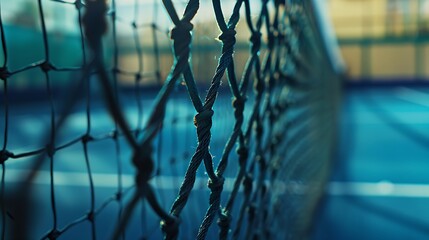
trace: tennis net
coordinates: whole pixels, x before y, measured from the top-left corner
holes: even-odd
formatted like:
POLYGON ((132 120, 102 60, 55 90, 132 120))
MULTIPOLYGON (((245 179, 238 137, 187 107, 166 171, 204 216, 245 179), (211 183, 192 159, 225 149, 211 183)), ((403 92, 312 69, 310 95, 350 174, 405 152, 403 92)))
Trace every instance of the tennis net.
POLYGON ((0 158, 2 168, 1 179, 1 238, 26 239, 30 238, 53 239, 137 239, 193 239, 301 239, 308 236, 314 212, 322 195, 335 152, 337 106, 340 98, 341 64, 318 1, 269 0, 205 1, 159 1, 39 0, 20 8, 8 1, 1 1, 0 24, 3 60, 1 70, 4 137, 0 158))

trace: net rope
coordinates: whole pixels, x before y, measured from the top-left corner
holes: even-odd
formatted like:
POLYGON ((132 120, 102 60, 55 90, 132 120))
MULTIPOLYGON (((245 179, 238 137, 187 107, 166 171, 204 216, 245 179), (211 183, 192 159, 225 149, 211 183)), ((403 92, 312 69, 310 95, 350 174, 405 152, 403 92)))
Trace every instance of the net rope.
MULTIPOLYGON (((196 217, 190 220, 192 225, 199 225, 195 238, 244 239, 300 239, 308 234, 310 223, 328 175, 335 144, 336 113, 339 95, 339 76, 328 60, 313 11, 314 7, 311 1, 260 0, 259 12, 254 12, 251 0, 235 0, 230 16, 226 16, 220 0, 211 0, 215 20, 220 31, 221 54, 205 95, 201 99, 201 87, 194 75, 192 55, 194 17, 200 13, 200 0, 190 0, 185 3, 184 11, 181 16, 172 0, 163 0, 162 3, 173 25, 170 34, 174 61, 168 76, 162 76, 158 34, 167 32, 158 26, 155 13, 151 24, 139 24, 139 0, 134 1, 133 21, 127 24, 132 31, 134 51, 137 56, 137 72, 120 68, 120 59, 117 26, 122 20, 117 16, 115 0, 111 0, 109 4, 102 0, 87 1, 37 0, 44 53, 43 60, 15 69, 8 69, 9 59, 8 40, 0 11, 0 25, 3 59, 0 75, 3 85, 4 136, 0 159, 2 167, 0 200, 1 204, 2 238, 27 239, 30 233, 22 230, 33 223, 31 206, 35 179, 45 161, 49 162, 50 188, 50 216, 52 225, 40 239, 56 239, 85 222, 90 224, 90 239, 98 239, 101 226, 97 226, 97 220, 107 206, 115 202, 118 206, 113 239, 137 238, 126 234, 126 229, 141 202, 142 236, 150 238, 146 208, 151 209, 161 221, 160 228, 165 239, 176 239, 181 237, 180 230, 184 220, 183 213, 195 188, 199 169, 203 168, 207 175, 208 205, 198 206, 206 210, 201 221, 196 217), (24 152, 15 151, 8 146, 10 110, 10 96, 8 84, 16 75, 38 68, 42 71, 49 108, 50 123, 43 140, 47 147, 24 152), (189 163, 183 177, 175 199, 170 204, 157 189, 161 184, 157 177, 162 176, 161 167, 165 159, 163 129, 165 124, 177 125, 179 121, 189 123, 189 117, 173 116, 171 123, 167 121, 167 105, 174 97, 178 84, 183 81, 195 114, 193 121, 196 129, 197 145, 192 156, 185 152, 184 157, 189 163), (90 194, 88 212, 64 225, 58 223, 55 166, 58 152, 81 143, 90 194), (49 43, 49 30, 45 23, 44 2, 75 5, 82 57, 80 66, 67 67, 54 65, 49 43), (97 206, 96 193, 90 148, 93 143, 107 140, 114 141, 117 181, 116 193, 97 206), (229 124, 233 127, 227 139, 222 139, 221 154, 219 161, 214 161, 212 154, 216 134, 213 130, 215 111, 224 77, 232 96, 233 120, 229 124), (107 111, 114 124, 113 131, 98 135, 94 134, 92 81, 98 81, 97 89, 103 96, 107 111), (86 130, 80 136, 60 144, 57 139, 74 109, 81 99, 85 102, 86 130), (135 128, 130 123, 120 98, 120 79, 124 76, 134 77, 134 94, 137 116, 135 128), (22 180, 12 193, 6 193, 8 161, 32 157, 30 173, 22 175, 22 180), (237 74, 235 54, 239 22, 246 25, 250 34, 249 52, 242 74, 237 74), (56 95, 52 86, 52 75, 56 72, 72 72, 80 76, 68 87, 71 93, 65 97, 56 95), (152 29, 154 63, 154 72, 144 72, 144 60, 145 50, 142 46, 139 31, 142 27, 152 29), (153 78, 161 87, 154 98, 152 107, 146 110, 142 100, 142 79, 153 78), (123 147, 131 150, 131 161, 135 170, 134 184, 130 188, 123 185, 123 147), (237 161, 230 193, 224 190, 226 177, 231 161, 237 161), (111 34, 112 67, 106 66, 105 39, 107 33, 111 34), (214 221, 218 226, 218 233, 213 235, 214 221), (149 114, 146 122, 143 117, 145 111, 149 114)), ((177 157, 173 148, 171 159, 173 165, 177 157)), ((155 0, 154 13, 159 6, 155 0)))

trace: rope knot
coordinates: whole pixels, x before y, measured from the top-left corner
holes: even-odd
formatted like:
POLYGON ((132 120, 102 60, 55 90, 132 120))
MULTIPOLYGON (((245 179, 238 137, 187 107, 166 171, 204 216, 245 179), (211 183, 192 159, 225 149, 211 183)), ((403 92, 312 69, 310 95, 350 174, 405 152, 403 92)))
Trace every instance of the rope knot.
POLYGON ((228 28, 228 29, 222 32, 222 34, 220 34, 218 38, 223 42, 234 41, 235 41, 235 37, 236 33, 235 29, 232 29, 228 28))
POLYGON ((207 126, 211 125, 212 117, 214 113, 215 112, 211 109, 205 109, 194 116, 194 125, 199 129, 204 128, 202 127, 207 126))
POLYGON ((88 221, 93 222, 95 221, 95 212, 93 211, 89 211, 91 212, 87 213, 87 217, 88 221))
POLYGON ((86 10, 82 20, 85 27, 85 35, 88 39, 89 42, 94 49, 96 47, 101 37, 107 30, 107 23, 106 18, 107 8, 107 4, 105 0, 96 0, 92 1, 86 1, 86 10))
POLYGON ((81 1, 82 0, 76 0, 75 2, 75 6, 77 10, 80 10, 81 9, 83 5, 81 1))
POLYGON ((261 189, 262 196, 263 196, 267 193, 268 189, 268 187, 267 183, 263 183, 261 189))
POLYGON ((262 137, 264 128, 263 128, 262 124, 258 123, 257 123, 254 128, 255 128, 255 130, 257 138, 261 139, 262 137))
POLYGON ((230 225, 231 221, 231 214, 227 211, 223 210, 219 215, 219 217, 217 223, 219 227, 224 228, 228 230, 229 230, 230 225))
POLYGON ((225 49, 228 51, 232 51, 232 49, 236 42, 236 38, 235 37, 236 33, 235 29, 229 28, 227 30, 222 32, 223 33, 219 35, 218 39, 221 40, 224 45, 225 49))
POLYGON ((248 157, 248 148, 242 144, 240 143, 236 150, 236 151, 239 156, 239 162, 240 166, 244 166, 248 157))
POLYGON ((144 145, 134 151, 134 153, 132 161, 138 172, 136 178, 136 182, 137 186, 140 186, 148 181, 154 168, 154 166, 151 155, 152 155, 153 149, 151 145, 149 144, 144 144, 144 145))
POLYGON ((259 51, 261 47, 261 40, 262 34, 259 32, 253 32, 250 38, 250 42, 252 43, 252 48, 251 46, 252 52, 253 53, 255 53, 259 51))
POLYGON ((53 240, 57 239, 61 234, 61 232, 59 230, 55 229, 53 229, 47 236, 48 239, 53 240))
POLYGON ((255 203, 253 203, 249 205, 248 208, 248 215, 249 219, 254 220, 255 216, 256 210, 257 207, 256 207, 255 203))
POLYGON ((284 0, 275 0, 275 4, 278 5, 284 5, 282 6, 286 5, 286 1, 284 0))
POLYGON ((87 143, 94 140, 94 136, 93 138, 90 134, 87 134, 83 135, 81 140, 82 140, 83 143, 87 143))
POLYGON ((47 155, 51 158, 53 157, 56 151, 55 147, 54 146, 51 142, 50 144, 46 145, 46 151, 47 155))
POLYGON ((142 79, 142 74, 138 73, 135 75, 135 80, 136 82, 140 82, 142 79))
POLYGON ((120 201, 121 200, 123 196, 122 192, 118 191, 115 195, 115 200, 120 201))
POLYGON ((2 164, 10 158, 8 157, 12 157, 13 155, 12 153, 6 150, 1 150, 0 153, 0 164, 2 164))
POLYGON ((234 115, 236 119, 241 119, 243 118, 243 114, 245 105, 246 98, 244 97, 243 97, 234 98, 232 104, 234 108, 234 115))
MULTIPOLYGON (((174 40, 178 40, 178 38, 183 38, 187 37, 189 34, 189 39, 191 36, 191 32, 193 28, 193 24, 187 21, 180 21, 180 24, 176 25, 171 31, 170 37, 174 40)), ((183 39, 179 39, 181 40, 183 39)))
POLYGON ((253 185, 253 180, 251 176, 250 175, 246 175, 243 181, 244 191, 245 195, 249 195, 251 193, 253 185))
POLYGON ((193 28, 193 24, 188 21, 180 21, 180 24, 177 25, 171 30, 170 37, 174 42, 173 47, 176 58, 183 57, 187 59, 189 55, 190 50, 190 46, 192 38, 191 32, 193 28))
POLYGON ((224 182, 225 179, 221 176, 218 176, 217 178, 213 180, 214 179, 209 179, 208 184, 208 188, 210 188, 212 192, 221 192, 223 188, 224 182))
POLYGON ((274 49, 275 42, 276 36, 275 32, 274 31, 270 31, 268 34, 268 49, 274 49))
POLYGON ((171 219, 163 220, 160 222, 161 228, 165 235, 169 237, 171 237, 167 239, 176 239, 178 234, 180 221, 179 218, 175 217, 176 216, 171 216, 171 219))
POLYGON ((48 72, 55 69, 55 68, 50 62, 46 61, 45 61, 40 65, 40 69, 41 68, 43 72, 48 72))
POLYGON ((255 89, 257 94, 262 94, 265 89, 265 84, 263 80, 262 80, 260 76, 258 76, 258 78, 254 86, 254 90, 255 89))
POLYGON ((8 67, 1 67, 0 70, 0 79, 5 80, 9 77, 10 77, 10 73, 7 68, 8 67))

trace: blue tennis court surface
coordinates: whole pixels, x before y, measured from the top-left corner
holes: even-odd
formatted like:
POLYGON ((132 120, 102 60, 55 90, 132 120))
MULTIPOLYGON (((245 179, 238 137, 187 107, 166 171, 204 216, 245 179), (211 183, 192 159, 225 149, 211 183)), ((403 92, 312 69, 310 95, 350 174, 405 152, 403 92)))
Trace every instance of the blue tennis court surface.
MULTIPOLYGON (((155 141, 156 169, 151 183, 154 187, 163 209, 169 209, 176 196, 191 156, 195 151, 197 141, 193 119, 195 114, 187 95, 176 92, 169 103, 163 129, 155 141)), ((114 199, 119 189, 119 184, 128 193, 124 193, 123 206, 127 203, 133 190, 135 170, 131 162, 131 150, 123 138, 119 137, 118 146, 111 136, 103 140, 88 143, 88 153, 95 189, 95 205, 98 213, 96 217, 97 239, 110 239, 119 218, 119 203, 114 199), (121 173, 118 172, 118 158, 120 162, 121 173)), ((90 203, 89 175, 86 167, 82 142, 79 141, 58 151, 54 156, 54 183, 59 230, 89 213, 90 203)), ((50 130, 50 105, 45 101, 24 102, 12 101, 10 106, 9 147, 16 153, 27 152, 42 148, 46 136, 50 130)), ((198 171, 194 190, 182 215, 180 239, 191 239, 195 237, 199 227, 198 223, 203 219, 209 200, 208 178, 202 165, 198 171)), ((49 162, 47 158, 34 181, 35 203, 32 207, 35 224, 32 228, 32 236, 42 237, 53 227, 50 197, 50 179, 49 162)), ((213 119, 213 138, 211 147, 215 165, 219 160, 223 147, 233 127, 233 111, 230 107, 230 98, 221 93, 214 109, 219 109, 213 119)), ((161 239, 160 220, 145 203, 140 205, 134 213, 125 234, 130 239, 142 238, 161 239)), ((59 146, 81 136, 87 130, 85 103, 79 103, 74 112, 69 116, 65 125, 59 132, 57 142, 59 146)), ((95 99, 91 104, 91 136, 102 137, 113 133, 114 125, 101 99, 95 99)), ((8 160, 6 172, 6 191, 12 190, 30 171, 34 157, 8 160)), ((87 239, 91 237, 91 227, 89 222, 73 225, 73 230, 65 232, 61 239, 87 239)), ((120 101, 130 125, 135 128, 138 120, 135 98, 128 98, 125 94, 120 101)), ((232 189, 238 165, 234 156, 226 172, 223 199, 225 201, 232 189)), ((154 94, 150 92, 143 97, 143 123, 147 120, 154 94)), ((208 236, 217 236, 217 230, 213 227, 208 236)), ((236 215, 239 207, 232 212, 236 215)), ((237 201, 241 201, 241 196, 237 196, 237 201)), ((62 105, 58 103, 57 110, 62 105)))
MULTIPOLYGON (((340 119, 340 149, 331 182, 327 188, 327 193, 316 221, 314 239, 425 239, 429 234, 429 206, 428 142, 423 142, 429 135, 429 88, 392 87, 388 88, 348 89, 344 95, 344 102, 340 119)), ((162 145, 157 146, 157 170, 163 175, 152 179, 162 206, 168 209, 177 193, 190 156, 195 151, 196 143, 195 128, 192 123, 193 111, 184 95, 176 94, 168 107, 166 121, 161 135, 162 145)), ((55 194, 57 201, 59 227, 64 226, 87 213, 90 205, 89 179, 84 160, 82 143, 78 143, 56 153, 55 158, 55 194)), ((116 156, 120 158, 122 169, 121 185, 125 190, 134 184, 134 169, 130 161, 131 153, 125 142, 120 137, 118 154, 114 141, 109 138, 89 144, 89 155, 95 187, 96 207, 100 207, 118 192, 118 174, 116 156)), ((41 137, 49 127, 49 109, 45 101, 11 105, 9 148, 22 152, 44 147, 35 138, 41 137)), ((199 226, 194 224, 202 219, 208 204, 207 177, 202 167, 198 172, 196 186, 182 217, 181 239, 193 239, 199 226)), ((51 217, 49 168, 47 161, 36 178, 34 190, 37 201, 34 205, 36 224, 33 228, 34 236, 41 236, 51 229, 52 223, 51 217)), ((159 227, 159 219, 150 209, 141 204, 126 231, 129 240, 138 236, 156 240, 162 237, 159 227)), ((217 135, 213 140, 212 150, 216 160, 232 127, 232 110, 225 106, 230 104, 229 97, 221 96, 216 106, 223 111, 216 111, 213 132, 217 135)), ((97 239, 108 239, 118 220, 118 202, 110 201, 97 216, 97 239)), ((77 137, 86 130, 86 118, 82 102, 70 117, 59 138, 59 142, 77 137)), ((109 118, 102 102, 94 100, 91 115, 93 126, 91 131, 94 136, 110 133, 115 124, 109 118)), ((6 186, 9 191, 29 169, 32 158, 7 161, 6 186)), ((90 237, 90 225, 88 221, 73 227, 73 231, 65 232, 61 239, 85 239, 90 237)), ((134 99, 122 97, 121 102, 132 126, 137 124, 134 99)), ((231 189, 236 168, 235 161, 231 161, 231 169, 226 173, 225 198, 231 189)), ((146 97, 142 104, 149 110, 151 105, 150 97, 146 97)), ((217 236, 217 227, 212 227, 210 236, 217 236)), ((144 111, 144 121, 149 112, 144 111)))
POLYGON ((429 233, 429 184, 429 162, 427 157, 429 153, 429 88, 393 87, 387 88, 374 88, 350 89, 345 92, 344 103, 341 118, 341 127, 340 150, 339 157, 321 212, 316 225, 315 239, 428 239, 429 233))
MULTIPOLYGON (((350 89, 345 92, 340 122, 341 133, 338 160, 319 215, 316 221, 314 239, 425 239, 429 234, 428 205, 429 199, 428 150, 427 143, 429 128, 429 88, 391 87, 393 88, 350 89)), ((170 206, 180 185, 187 162, 196 145, 195 129, 192 123, 193 113, 181 94, 175 97, 170 103, 164 129, 161 134, 164 144, 158 151, 160 177, 155 177, 151 182, 156 187, 158 196, 166 209, 170 206)), ((60 228, 88 212, 90 200, 89 181, 84 161, 82 144, 78 143, 57 153, 55 157, 55 190, 60 228)), ((49 127, 49 109, 44 102, 14 106, 11 108, 10 141, 11 149, 26 151, 41 147, 39 138, 49 127)), ((89 156, 94 179, 97 207, 116 194, 118 188, 117 151, 114 141, 108 139, 89 144, 89 156)), ((198 226, 192 225, 190 219, 202 219, 208 200, 207 177, 201 168, 194 192, 183 216, 181 238, 188 239, 195 236, 198 226)), ((50 212, 49 190, 50 184, 47 160, 36 179, 34 190, 37 194, 35 216, 43 216, 33 228, 35 236, 41 236, 52 227, 50 212)), ((126 233, 132 240, 136 236, 152 239, 162 238, 158 217, 147 207, 140 205, 126 233)), ((118 203, 112 200, 97 216, 97 227, 106 230, 97 232, 97 237, 104 240, 110 236, 117 222, 118 203)), ((214 157, 219 156, 222 143, 232 127, 229 123, 231 115, 224 110, 215 115, 213 132, 217 135, 213 143, 214 157)), ((95 102, 91 114, 93 135, 109 133, 114 127, 101 102, 95 102)), ((86 112, 78 110, 69 119, 59 138, 65 141, 86 131, 86 112)), ((131 152, 120 137, 119 152, 122 168, 121 184, 125 188, 132 186, 134 179, 134 169, 129 161, 131 152)), ((28 169, 31 157, 7 162, 6 185, 10 189, 28 169)), ((88 238, 90 230, 90 223, 75 225, 72 231, 67 231, 61 238, 66 239, 88 238)), ((122 102, 131 124, 136 124, 135 100, 123 98, 122 102)), ((220 97, 217 106, 230 103, 228 97, 220 97)), ((232 180, 226 178, 225 193, 231 190, 232 180)), ((146 98, 143 105, 149 107, 152 103, 146 98)), ((235 171, 231 170, 227 176, 232 177, 235 171)), ((217 236, 213 227, 211 236, 217 236)))

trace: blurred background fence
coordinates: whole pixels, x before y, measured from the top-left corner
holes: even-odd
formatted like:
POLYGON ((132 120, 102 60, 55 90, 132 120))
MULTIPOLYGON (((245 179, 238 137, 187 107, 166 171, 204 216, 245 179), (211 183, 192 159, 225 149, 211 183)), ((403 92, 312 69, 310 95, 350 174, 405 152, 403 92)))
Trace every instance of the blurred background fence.
MULTIPOLYGON (((424 81, 429 79, 429 69, 424 67, 428 63, 429 45, 429 0, 330 0, 325 2, 340 44, 342 56, 348 68, 347 72, 351 80, 358 82, 363 80, 380 81, 424 81)), ((137 27, 141 36, 139 40, 145 53, 143 57, 145 72, 153 72, 153 76, 146 76, 142 82, 148 84, 158 84, 168 72, 173 59, 170 48, 168 35, 170 23, 166 20, 165 11, 153 0, 141 2, 140 13, 147 23, 137 27), (156 24, 151 24, 154 19, 156 24)), ((12 49, 21 49, 26 58, 17 56, 10 60, 10 68, 26 65, 22 61, 32 62, 43 57, 42 48, 32 48, 42 41, 38 19, 37 1, 16 0, 3 2, 3 8, 8 10, 3 13, 7 36, 14 41, 8 46, 12 49), (33 44, 28 44, 30 38, 33 44)), ((76 49, 80 49, 78 26, 74 24, 76 12, 67 8, 74 8, 73 4, 57 4, 48 2, 45 7, 47 25, 51 32, 51 44, 54 51, 53 58, 57 63, 68 65, 77 63, 81 57, 76 49)), ((195 78, 208 81, 209 76, 203 73, 214 72, 219 55, 216 43, 217 25, 210 19, 201 15, 196 18, 193 55, 195 78)), ((133 71, 138 68, 137 55, 134 46, 133 28, 128 25, 133 22, 134 1, 118 1, 117 14, 120 18, 117 25, 120 64, 133 71)), ((249 36, 243 24, 239 24, 237 29, 239 33, 236 48, 239 75, 243 69, 248 49, 247 43, 249 36)), ((13 81, 17 88, 26 88, 30 84, 41 84, 36 81, 29 83, 25 80, 28 76, 21 74, 17 80, 13 81)), ((134 81, 133 77, 122 76, 122 83, 131 85, 134 81)), ((260 1, 254 1, 253 6, 257 9, 260 1)), ((233 9, 228 6, 224 9, 233 9)), ((114 44, 110 41, 105 44, 114 44)))
POLYGON ((348 67, 348 75, 355 81, 367 80, 378 81, 410 81, 414 80, 423 81, 428 80, 429 70, 424 66, 428 63, 429 43, 429 0, 328 0, 327 4, 334 27, 339 40, 343 57, 348 67))

